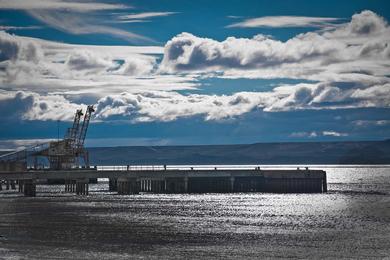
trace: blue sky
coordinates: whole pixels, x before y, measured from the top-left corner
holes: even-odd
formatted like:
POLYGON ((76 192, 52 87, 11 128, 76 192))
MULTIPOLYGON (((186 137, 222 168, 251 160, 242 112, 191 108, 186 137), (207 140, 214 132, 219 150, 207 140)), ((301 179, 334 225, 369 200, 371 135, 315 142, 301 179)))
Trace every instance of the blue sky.
POLYGON ((379 140, 390 138, 390 26, 390 5, 388 1, 187 1, 126 1, 104 0, 98 1, 66 0, 0 1, 0 149, 9 149, 57 138, 57 119, 62 133, 71 123, 75 109, 91 104, 95 105, 96 111, 88 135, 87 146, 145 145, 224 144, 265 142, 306 141, 379 140))

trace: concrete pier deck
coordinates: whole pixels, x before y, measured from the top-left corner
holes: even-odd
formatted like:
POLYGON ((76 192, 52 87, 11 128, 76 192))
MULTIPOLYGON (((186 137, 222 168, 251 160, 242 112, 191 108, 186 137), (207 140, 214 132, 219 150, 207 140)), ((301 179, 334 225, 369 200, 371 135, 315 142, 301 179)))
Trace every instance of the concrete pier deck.
POLYGON ((320 170, 312 170, 307 168, 293 169, 263 169, 259 167, 250 168, 246 167, 225 168, 211 167, 206 168, 186 167, 179 168, 153 167, 138 167, 122 166, 113 168, 103 167, 98 167, 86 169, 58 170, 60 171, 46 170, 34 170, 7 172, 0 172, 0 180, 18 180, 19 185, 25 185, 18 190, 23 190, 26 196, 35 196, 36 180, 53 179, 60 179, 65 180, 65 192, 75 192, 80 195, 88 195, 88 179, 105 178, 109 178, 109 190, 118 192, 118 194, 137 194, 141 192, 168 193, 176 193, 251 192, 301 193, 319 193, 327 191, 326 171, 320 170))

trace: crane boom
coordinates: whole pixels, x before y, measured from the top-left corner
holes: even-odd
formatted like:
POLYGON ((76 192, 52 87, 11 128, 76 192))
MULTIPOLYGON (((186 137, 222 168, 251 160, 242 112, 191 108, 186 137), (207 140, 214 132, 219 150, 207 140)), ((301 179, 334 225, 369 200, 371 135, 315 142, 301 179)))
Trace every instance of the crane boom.
POLYGON ((76 111, 72 127, 68 129, 67 136, 66 134, 65 138, 70 139, 70 145, 75 148, 77 143, 76 142, 76 138, 77 138, 80 127, 80 121, 81 117, 83 114, 82 109, 81 109, 76 110, 76 111))
POLYGON ((82 148, 84 144, 85 139, 89 123, 92 113, 95 111, 93 107, 93 105, 89 105, 87 108, 84 118, 77 141, 77 146, 78 148, 82 148))

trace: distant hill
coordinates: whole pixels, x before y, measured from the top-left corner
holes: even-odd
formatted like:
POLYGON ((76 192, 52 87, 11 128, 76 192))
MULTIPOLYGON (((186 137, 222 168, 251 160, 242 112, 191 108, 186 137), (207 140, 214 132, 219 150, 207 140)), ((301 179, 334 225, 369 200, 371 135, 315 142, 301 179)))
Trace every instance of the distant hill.
POLYGON ((183 146, 138 146, 89 148, 90 160, 91 165, 139 165, 144 164, 148 165, 197 164, 390 164, 390 140, 383 141, 367 141, 345 142, 311 142, 289 143, 262 143, 239 145, 205 145, 183 146))

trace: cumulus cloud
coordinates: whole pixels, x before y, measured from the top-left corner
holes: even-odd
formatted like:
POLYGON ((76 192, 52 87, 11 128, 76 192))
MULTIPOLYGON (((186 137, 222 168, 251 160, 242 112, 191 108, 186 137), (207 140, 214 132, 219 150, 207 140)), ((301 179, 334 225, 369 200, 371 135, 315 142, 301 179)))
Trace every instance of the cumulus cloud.
MULTIPOLYGON (((183 118, 198 116, 208 120, 218 121, 237 118, 246 113, 257 110, 262 110, 268 112, 275 112, 308 109, 327 109, 369 107, 378 107, 382 105, 381 97, 371 97, 357 98, 353 97, 355 90, 347 90, 337 89, 338 94, 346 96, 342 100, 332 94, 325 98, 323 93, 337 87, 322 83, 318 84, 303 84, 296 86, 287 86, 279 87, 267 92, 238 92, 231 95, 220 95, 192 94, 186 95, 173 91, 145 91, 136 93, 126 92, 106 95, 99 99, 95 105, 96 109, 95 118, 99 120, 109 120, 124 119, 134 122, 171 121, 183 118)), ((4 92, 0 99, 0 107, 4 113, 3 119, 18 118, 28 120, 70 120, 74 110, 83 105, 75 103, 61 95, 42 95, 35 93, 22 91, 13 93, 4 92)), ((344 136, 329 131, 320 134, 324 136, 344 136)))
POLYGON ((97 118, 103 119, 118 116, 124 116, 130 118, 136 122, 163 121, 170 121, 182 118, 200 115, 204 116, 205 120, 219 120, 236 117, 252 110, 260 104, 264 104, 268 102, 267 98, 267 94, 242 92, 229 96, 224 95, 220 96, 212 95, 200 95, 194 94, 185 96, 175 92, 163 92, 147 92, 135 94, 129 93, 123 93, 120 95, 111 95, 99 100, 97 105, 96 114, 97 118))
POLYGON ((335 22, 340 20, 339 18, 323 17, 318 17, 296 16, 267 16, 263 17, 247 19, 241 22, 235 23, 228 26, 228 28, 237 27, 247 28, 266 27, 319 27, 330 26, 332 22, 335 22))
POLYGON ((2 91, 0 94, 0 110, 2 111, 1 118, 3 120, 40 120, 44 121, 49 120, 72 120, 73 114, 75 110, 86 105, 80 104, 75 104, 70 102, 62 96, 56 95, 47 95, 43 96, 36 93, 18 91, 20 92, 6 92, 2 91))
POLYGON ((201 38, 188 33, 181 33, 166 43, 163 61, 160 69, 164 72, 218 73, 225 77, 270 78, 297 78, 322 81, 333 79, 339 80, 370 79, 374 77, 384 77, 388 75, 390 39, 390 29, 385 19, 370 11, 364 11, 353 16, 351 21, 330 30, 300 34, 284 42, 262 35, 258 35, 251 38, 241 38, 229 37, 222 42, 207 38, 201 38))
POLYGON ((192 81, 191 77, 181 78, 174 76, 162 76, 161 82, 156 85, 154 73, 157 66, 157 54, 161 53, 163 49, 153 46, 138 47, 126 46, 102 46, 74 45, 58 43, 16 36, 0 30, 0 84, 10 86, 14 89, 44 91, 60 91, 64 92, 82 87, 86 90, 90 87, 94 88, 90 90, 97 94, 96 89, 111 91, 115 92, 129 90, 129 86, 136 89, 150 85, 152 89, 164 86, 168 89, 177 89, 182 82, 182 88, 187 88, 189 84, 185 81, 192 81))
MULTIPOLYGON (((326 109, 377 107, 390 107, 389 103, 384 104, 381 96, 368 96, 356 98, 355 93, 360 90, 348 89, 342 89, 329 84, 319 83, 317 84, 299 84, 295 86, 284 86, 275 88, 271 91, 265 92, 240 92, 230 95, 203 95, 195 94, 185 95, 174 92, 155 91, 151 92, 129 93, 123 93, 119 95, 109 95, 99 100, 97 104, 97 108, 96 117, 102 119, 106 119, 120 117, 128 118, 134 122, 147 121, 171 121, 179 118, 183 118, 195 116, 200 116, 207 120, 223 120, 237 117, 257 109, 269 112, 291 111, 295 110, 326 109)), ((330 135, 337 136, 331 131, 324 133, 320 133, 324 136, 330 135)), ((379 87, 373 86, 367 89, 379 87)))
POLYGON ((98 56, 93 53, 89 51, 77 51, 73 53, 72 53, 68 56, 66 61, 65 63, 69 68, 69 70, 79 71, 82 70, 90 70, 95 73, 102 70, 106 71, 110 69, 114 69, 116 65, 114 61, 108 57, 98 56))
POLYGON ((365 10, 360 13, 353 15, 350 23, 347 23, 346 26, 342 27, 336 31, 336 35, 344 33, 344 37, 352 34, 357 35, 370 35, 384 32, 388 30, 388 25, 384 18, 380 16, 369 10, 365 10))
POLYGON ((380 84, 376 85, 346 84, 342 82, 322 82, 324 83, 310 84, 299 84, 292 86, 283 86, 275 88, 273 92, 283 94, 285 95, 270 106, 265 108, 266 111, 284 111, 308 109, 337 109, 341 108, 386 107, 390 107, 390 88, 388 83, 380 84))
POLYGON ((8 60, 17 60, 15 59, 30 61, 38 62, 42 57, 42 52, 38 45, 33 42, 21 40, 21 39, 13 36, 3 31, 0 31, 0 62, 8 60))
POLYGON ((151 75, 154 70, 156 66, 156 59, 153 57, 149 57, 133 55, 131 58, 127 58, 124 62, 123 64, 117 72, 120 74, 132 76, 144 76, 151 75))

